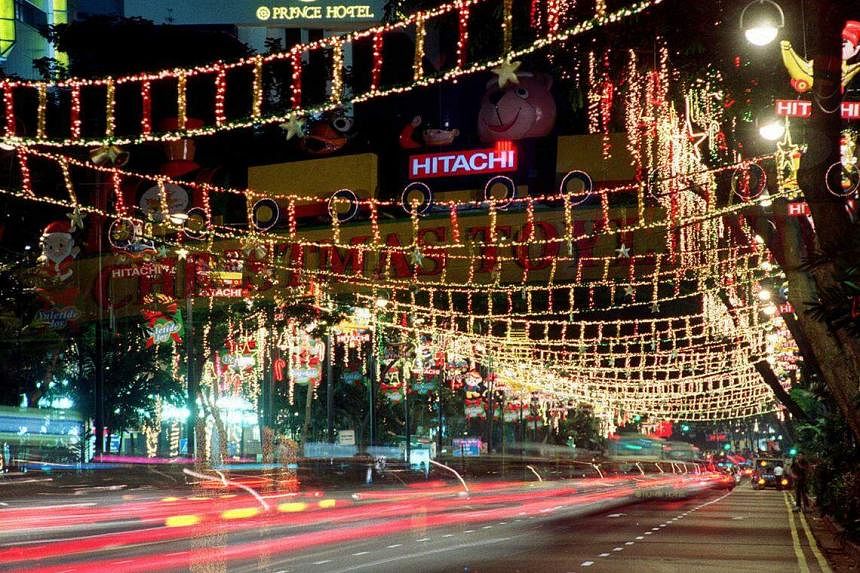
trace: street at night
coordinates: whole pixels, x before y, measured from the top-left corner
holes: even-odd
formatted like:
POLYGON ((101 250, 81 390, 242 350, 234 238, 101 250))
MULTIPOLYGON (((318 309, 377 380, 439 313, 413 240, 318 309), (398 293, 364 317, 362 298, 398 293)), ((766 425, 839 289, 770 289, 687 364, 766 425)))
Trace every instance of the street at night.
POLYGON ((860 570, 860 4, 841 0, 197 0, 0 0, 0 570, 36 572, 353 572, 834 572, 860 570))

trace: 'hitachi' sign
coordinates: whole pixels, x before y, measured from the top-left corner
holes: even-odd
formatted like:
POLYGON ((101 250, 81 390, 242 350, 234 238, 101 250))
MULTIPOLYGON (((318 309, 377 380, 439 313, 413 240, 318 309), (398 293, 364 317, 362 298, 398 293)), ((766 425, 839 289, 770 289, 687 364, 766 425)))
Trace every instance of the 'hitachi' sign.
POLYGON ((409 179, 420 179, 436 177, 475 175, 487 173, 509 172, 517 169, 517 156, 516 149, 510 149, 491 148, 486 149, 430 154, 411 156, 409 160, 409 179))

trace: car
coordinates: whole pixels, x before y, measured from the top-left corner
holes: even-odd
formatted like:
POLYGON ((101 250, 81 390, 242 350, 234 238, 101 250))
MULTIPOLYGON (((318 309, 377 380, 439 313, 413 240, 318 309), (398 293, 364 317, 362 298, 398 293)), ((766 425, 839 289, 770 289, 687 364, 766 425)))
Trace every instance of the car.
POLYGON ((759 490, 769 488, 774 488, 778 490, 790 489, 792 485, 792 480, 786 468, 786 461, 780 458, 758 458, 755 463, 751 477, 751 482, 753 489, 759 490))

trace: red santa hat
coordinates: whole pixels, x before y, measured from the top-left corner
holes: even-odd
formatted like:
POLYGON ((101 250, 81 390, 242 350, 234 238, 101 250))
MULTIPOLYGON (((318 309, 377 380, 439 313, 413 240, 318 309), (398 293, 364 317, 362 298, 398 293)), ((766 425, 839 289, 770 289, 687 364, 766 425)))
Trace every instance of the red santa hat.
POLYGON ((847 41, 856 46, 856 45, 860 44, 860 22, 851 20, 848 20, 842 32, 842 38, 847 41))
POLYGON ((45 227, 43 231, 43 235, 53 234, 58 233, 71 234, 70 221, 57 220, 57 221, 52 222, 45 227))

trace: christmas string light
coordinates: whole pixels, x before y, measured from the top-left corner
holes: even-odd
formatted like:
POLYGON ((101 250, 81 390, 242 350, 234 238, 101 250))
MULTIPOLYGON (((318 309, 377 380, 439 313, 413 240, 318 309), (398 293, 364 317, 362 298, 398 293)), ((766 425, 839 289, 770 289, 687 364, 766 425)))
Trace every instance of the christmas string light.
POLYGON ((46 122, 47 102, 47 89, 45 84, 39 84, 38 88, 37 119, 37 131, 36 135, 37 139, 44 139, 45 137, 46 122))
MULTIPOLYGON (((141 102, 142 106, 141 121, 141 131, 142 135, 147 136, 152 133, 152 112, 151 89, 151 83, 148 79, 141 82, 141 102)), ((73 86, 77 88, 78 94, 80 93, 80 86, 73 86)), ((74 135, 71 139, 77 139, 74 135)), ((217 99, 216 101, 216 111, 217 109, 217 99)), ((81 137, 79 133, 77 137, 81 137)))
POLYGON ((215 84, 216 88, 215 95, 215 119, 217 127, 223 126, 226 121, 225 108, 226 90, 227 86, 226 75, 226 71, 223 66, 219 66, 216 76, 215 84))
POLYGON ((115 134, 115 130, 116 126, 115 121, 115 109, 116 105, 115 96, 115 82, 111 77, 105 80, 106 101, 105 106, 105 134, 106 142, 110 142, 113 138, 115 134))
MULTIPOLYGON (((662 0, 640 0, 609 14, 604 18, 587 20, 561 30, 555 36, 539 38, 532 43, 516 50, 506 49, 503 56, 430 76, 421 73, 420 80, 409 85, 377 90, 343 99, 338 105, 329 102, 310 108, 293 107, 289 112, 281 114, 263 114, 262 105, 263 92, 262 77, 264 65, 291 58, 304 52, 330 49, 336 43, 352 43, 375 34, 404 30, 421 18, 425 25, 430 20, 489 0, 458 0, 457 3, 446 4, 436 9, 417 13, 407 20, 341 36, 326 38, 294 48, 287 52, 253 57, 227 64, 216 63, 194 68, 98 79, 84 79, 76 78, 45 84, 48 90, 67 90, 76 85, 82 88, 104 87, 108 94, 108 102, 105 108, 106 119, 112 119, 114 112, 113 90, 115 85, 174 80, 181 74, 188 78, 215 73, 222 66, 229 71, 251 67, 253 72, 251 117, 226 122, 222 125, 204 125, 199 128, 117 137, 112 130, 113 121, 106 121, 107 128, 103 138, 77 139, 53 137, 50 133, 43 139, 20 137, 8 129, 8 115, 5 142, 11 145, 35 145, 66 146, 75 145, 100 146, 109 143, 120 145, 162 141, 173 141, 189 137, 210 135, 227 130, 240 129, 262 124, 280 124, 292 117, 301 117, 333 110, 345 103, 359 103, 453 80, 460 77, 495 68, 503 63, 544 49, 605 25, 617 23, 661 3, 662 0)), ((18 89, 37 88, 39 82, 5 80, 3 89, 13 91, 18 89)), ((503 20, 505 43, 510 46, 513 12, 507 12, 503 20)), ((294 99, 297 91, 293 85, 294 99)), ((301 72, 294 69, 294 75, 301 72)))

